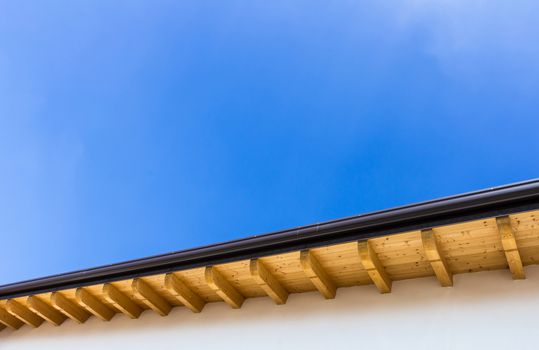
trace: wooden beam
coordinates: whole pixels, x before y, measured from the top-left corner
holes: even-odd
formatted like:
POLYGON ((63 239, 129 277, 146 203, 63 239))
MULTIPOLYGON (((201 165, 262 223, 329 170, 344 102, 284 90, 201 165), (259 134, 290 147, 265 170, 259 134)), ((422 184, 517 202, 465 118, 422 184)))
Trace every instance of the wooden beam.
POLYGON ((76 299, 79 304, 90 313, 104 321, 110 321, 115 314, 115 312, 111 309, 104 303, 96 297, 86 290, 82 288, 78 288, 76 291, 76 299))
POLYGON ((156 292, 148 283, 143 280, 139 278, 135 278, 132 283, 132 288, 134 295, 141 299, 141 301, 157 313, 162 316, 168 315, 172 308, 169 302, 156 292))
POLYGON ((143 310, 141 307, 132 300, 125 294, 119 290, 113 285, 108 283, 103 286, 103 293, 107 301, 114 305, 117 309, 130 318, 135 319, 139 317, 143 310))
POLYGON ((51 306, 37 297, 35 296, 29 296, 26 301, 28 308, 41 317, 56 326, 60 325, 66 320, 66 316, 61 313, 51 306))
POLYGON ((367 271, 369 276, 380 292, 381 293, 389 293, 391 289, 392 282, 390 278, 387 274, 383 266, 380 262, 376 253, 373 249, 371 245, 370 241, 363 241, 358 243, 358 250, 362 267, 367 271))
POLYGON ((206 282, 210 287, 213 290, 228 304, 235 309, 239 309, 245 300, 244 296, 223 277, 216 268, 212 266, 208 266, 205 270, 205 278, 206 282))
POLYGON ((51 295, 51 303, 53 306, 55 308, 71 319, 78 323, 83 323, 90 317, 90 313, 77 304, 73 302, 60 293, 58 292, 53 292, 51 295))
POLYGON ((0 309, 0 324, 1 324, 15 330, 20 328, 24 323, 14 316, 5 310, 1 308, 0 309))
POLYGON ((300 259, 301 265, 303 270, 307 276, 322 295, 327 299, 331 299, 335 298, 336 294, 336 287, 334 283, 329 276, 325 271, 319 262, 310 250, 302 250, 300 253, 300 259))
POLYGON ((276 304, 281 305, 286 303, 288 297, 288 293, 286 290, 279 282, 269 271, 263 263, 258 259, 250 259, 250 273, 256 282, 266 293, 269 297, 273 299, 276 304))
POLYGON ((6 308, 8 312, 23 322, 30 326, 37 328, 43 323, 44 319, 39 316, 33 312, 24 305, 15 300, 11 299, 6 304, 6 308))
POLYGON ((503 249, 511 272, 514 279, 525 279, 525 275, 521 258, 519 253, 517 244, 513 230, 511 224, 509 216, 503 216, 498 218, 497 216, 496 221, 503 249))
POLYGON ((201 312, 204 307, 205 302, 200 296, 195 293, 173 273, 167 273, 165 277, 165 288, 176 298, 184 305, 192 311, 196 313, 201 312))
POLYGON ((452 286, 453 282, 452 274, 447 264, 445 259, 440 250, 438 246, 436 238, 432 229, 421 230, 421 237, 424 250, 426 257, 430 264, 436 276, 440 283, 443 287, 452 286))

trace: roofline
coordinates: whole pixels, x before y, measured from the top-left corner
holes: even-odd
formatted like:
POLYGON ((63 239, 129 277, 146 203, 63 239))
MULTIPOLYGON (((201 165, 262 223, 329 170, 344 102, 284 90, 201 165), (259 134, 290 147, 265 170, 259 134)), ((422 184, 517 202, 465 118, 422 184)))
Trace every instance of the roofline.
POLYGON ((4 299, 121 280, 217 264, 334 244, 366 239, 396 233, 433 227, 532 210, 539 209, 539 179, 526 181, 399 207, 369 213, 250 237, 242 239, 133 260, 94 268, 61 274, 0 286, 0 299, 4 299))

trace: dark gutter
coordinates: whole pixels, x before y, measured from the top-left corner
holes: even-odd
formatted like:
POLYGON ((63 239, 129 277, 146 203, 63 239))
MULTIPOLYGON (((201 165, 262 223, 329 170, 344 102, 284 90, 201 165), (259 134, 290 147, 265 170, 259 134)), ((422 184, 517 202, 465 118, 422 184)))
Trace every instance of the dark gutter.
POLYGON ((0 299, 4 299, 126 279, 200 267, 310 248, 365 239, 400 232, 421 229, 539 209, 539 179, 528 181, 400 207, 370 213, 251 237, 243 239, 139 259, 100 267, 41 278, 0 286, 0 299))

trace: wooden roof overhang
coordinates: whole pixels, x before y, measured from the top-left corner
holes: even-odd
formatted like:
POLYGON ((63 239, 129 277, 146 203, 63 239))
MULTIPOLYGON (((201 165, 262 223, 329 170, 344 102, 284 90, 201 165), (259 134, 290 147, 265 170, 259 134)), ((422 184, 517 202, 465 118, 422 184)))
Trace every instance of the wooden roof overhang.
POLYGON ((442 286, 453 286, 453 274, 508 268, 514 279, 525 278, 524 266, 538 263, 539 256, 539 179, 396 208, 272 233, 224 243, 17 283, 0 286, 0 327, 17 329, 24 325, 37 327, 46 321, 58 326, 69 318, 82 324, 92 315, 106 322, 119 313, 137 319, 144 310, 152 310, 165 317, 173 307, 184 306, 195 312, 201 312, 206 303, 224 301, 233 308, 240 308, 246 298, 269 297, 277 304, 285 304, 289 294, 317 291, 326 299, 335 298, 338 288, 374 284, 381 293, 391 292, 392 281, 431 276, 435 276, 442 286))

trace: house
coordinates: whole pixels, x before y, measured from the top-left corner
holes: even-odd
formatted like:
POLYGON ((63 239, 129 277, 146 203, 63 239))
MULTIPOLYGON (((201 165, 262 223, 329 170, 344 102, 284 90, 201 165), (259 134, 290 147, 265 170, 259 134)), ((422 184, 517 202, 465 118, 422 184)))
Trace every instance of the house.
POLYGON ((539 313, 539 266, 533 266, 539 262, 539 179, 286 230, 208 246, 0 286, 0 349, 154 349, 158 348, 289 349, 367 348, 372 349, 405 348, 421 349, 536 348, 533 327, 539 313))

